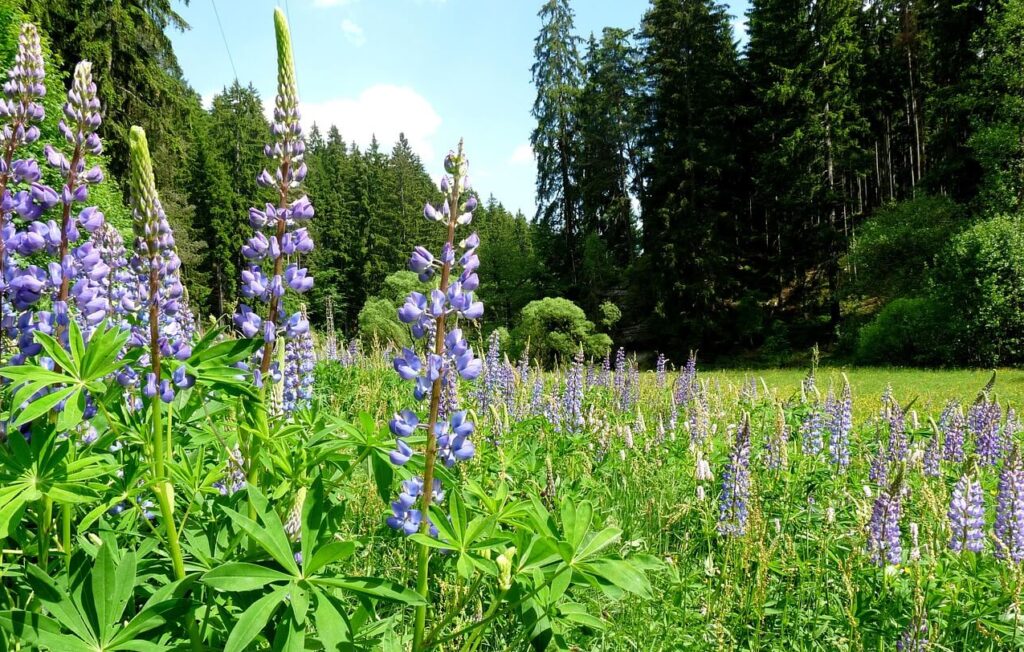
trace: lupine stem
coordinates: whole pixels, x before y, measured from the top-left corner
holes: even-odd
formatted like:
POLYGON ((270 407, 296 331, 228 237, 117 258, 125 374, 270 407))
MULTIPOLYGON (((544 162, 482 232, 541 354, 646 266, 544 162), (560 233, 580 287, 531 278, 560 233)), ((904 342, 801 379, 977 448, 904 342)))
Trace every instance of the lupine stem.
POLYGON ((49 541, 49 530, 52 519, 52 510, 53 504, 51 498, 44 496, 41 500, 41 513, 38 526, 38 564, 41 568, 46 569, 48 557, 49 541))
MULTIPOLYGON (((422 532, 429 535, 429 511, 432 499, 435 461, 437 453, 437 443, 435 429, 437 423, 441 396, 443 390, 442 373, 432 383, 424 462, 423 489, 421 500, 422 532)), ((417 606, 413 644, 413 651, 422 649, 424 637, 429 589, 428 584, 430 547, 421 544, 418 559, 417 591, 425 600, 424 604, 417 606)), ((459 213, 460 186, 461 182, 460 174, 456 173, 453 177, 452 191, 449 198, 449 206, 450 210, 445 248, 453 247, 456 223, 459 213)), ((444 347, 446 314, 441 314, 437 319, 434 346, 434 353, 439 356, 443 355, 444 347)), ((447 293, 452 263, 446 259, 442 266, 439 285, 440 292, 447 293)), ((457 155, 459 161, 463 158, 463 144, 460 139, 457 155)))
MULTIPOLYGON (((165 439, 162 422, 162 399, 158 394, 150 398, 150 430, 152 439, 154 463, 154 491, 157 496, 166 533, 168 552, 171 558, 175 579, 181 581, 185 577, 183 561, 174 520, 173 495, 173 488, 168 481, 166 473, 166 460, 165 439)), ((156 384, 160 382, 162 367, 159 340, 159 318, 160 314, 159 297, 159 271, 155 261, 157 250, 155 241, 151 239, 149 245, 150 270, 149 275, 149 315, 151 368, 156 384)), ((166 443, 170 446, 170 435, 168 431, 166 443)))

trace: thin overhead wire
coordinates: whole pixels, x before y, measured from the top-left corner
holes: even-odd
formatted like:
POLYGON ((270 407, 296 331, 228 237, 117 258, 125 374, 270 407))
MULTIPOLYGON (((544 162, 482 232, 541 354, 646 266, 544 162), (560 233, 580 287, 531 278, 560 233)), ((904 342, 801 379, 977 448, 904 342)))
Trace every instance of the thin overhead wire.
POLYGON ((224 31, 219 13, 217 9, 215 0, 210 0, 216 19, 216 20, 229 61, 231 67, 233 72, 234 80, 238 82, 238 76, 226 35, 224 31))

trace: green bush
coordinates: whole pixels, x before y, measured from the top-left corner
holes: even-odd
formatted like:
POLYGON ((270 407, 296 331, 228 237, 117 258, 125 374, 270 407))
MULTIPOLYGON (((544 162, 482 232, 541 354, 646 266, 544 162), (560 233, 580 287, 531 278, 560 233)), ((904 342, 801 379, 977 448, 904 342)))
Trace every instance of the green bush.
POLYGON ((520 321, 514 332, 515 345, 520 352, 528 343, 531 355, 544 362, 551 362, 557 358, 565 359, 571 357, 581 346, 586 356, 601 357, 610 351, 612 342, 608 335, 594 332, 594 324, 586 318, 584 311, 570 300, 549 297, 531 302, 522 309, 520 321))
POLYGON ((934 295, 942 310, 941 320, 948 325, 953 356, 956 362, 986 366, 1024 362, 1024 231, 1021 216, 998 216, 978 223, 954 238, 936 270, 934 295))
POLYGON ((369 297, 357 317, 360 338, 364 345, 370 345, 389 342, 402 346, 408 346, 412 343, 409 328, 398 320, 394 303, 382 297, 369 297))
POLYGON ((946 197, 922 196, 917 198, 891 204, 878 210, 858 230, 850 250, 848 267, 857 273, 848 280, 855 294, 879 297, 885 302, 901 296, 915 296, 924 293, 929 275, 941 253, 962 223, 960 206, 946 197))
POLYGON ((357 317, 360 340, 368 346, 376 342, 384 343, 388 342, 401 346, 411 345, 411 336, 409 327, 398 320, 397 311, 409 293, 413 291, 425 292, 429 291, 430 286, 420 282, 417 275, 410 271, 400 271, 388 275, 385 279, 379 296, 368 297, 357 317))
POLYGON ((941 364, 947 360, 948 353, 945 349, 947 330, 942 308, 932 298, 899 298, 886 305, 874 319, 860 330, 857 352, 857 357, 860 362, 868 364, 898 364, 931 365, 941 364))

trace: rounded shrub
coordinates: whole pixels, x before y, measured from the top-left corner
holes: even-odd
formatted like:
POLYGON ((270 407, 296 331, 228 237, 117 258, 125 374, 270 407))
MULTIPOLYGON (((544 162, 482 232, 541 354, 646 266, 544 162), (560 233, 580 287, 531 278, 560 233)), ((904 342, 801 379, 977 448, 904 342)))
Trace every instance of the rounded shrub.
POLYGON ((522 309, 520 321, 514 332, 514 340, 519 350, 528 345, 532 356, 544 362, 550 362, 557 358, 566 359, 572 357, 581 346, 586 356, 602 357, 611 350, 612 341, 608 335, 594 332, 594 324, 587 319, 583 310, 569 299, 547 297, 529 303, 522 309))
POLYGON ((931 298, 898 298, 886 305, 873 320, 860 329, 857 351, 857 359, 864 364, 886 364, 936 365, 945 362, 948 354, 945 344, 947 329, 943 312, 938 304, 931 298))

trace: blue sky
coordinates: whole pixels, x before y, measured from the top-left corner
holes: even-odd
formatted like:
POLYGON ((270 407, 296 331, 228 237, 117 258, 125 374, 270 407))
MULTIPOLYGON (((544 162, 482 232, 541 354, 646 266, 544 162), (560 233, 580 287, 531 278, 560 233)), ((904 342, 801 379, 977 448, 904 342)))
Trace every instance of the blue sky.
MULTIPOLYGON (((440 173, 442 155, 464 136, 475 188, 484 198, 492 193, 509 208, 533 216, 535 168, 528 142, 534 122, 530 115, 535 92, 530 80, 534 39, 539 28, 539 0, 192 0, 189 6, 177 7, 192 28, 184 33, 170 33, 187 81, 208 101, 237 75, 242 84, 252 82, 268 105, 272 101, 276 83, 272 9, 280 4, 287 11, 292 32, 301 107, 305 123, 336 124, 345 139, 365 146, 374 133, 387 149, 403 130, 432 176, 440 173)), ((584 37, 607 26, 630 28, 637 27, 648 0, 574 0, 577 32, 584 37)), ((747 0, 727 1, 738 23, 746 9, 747 0)))

